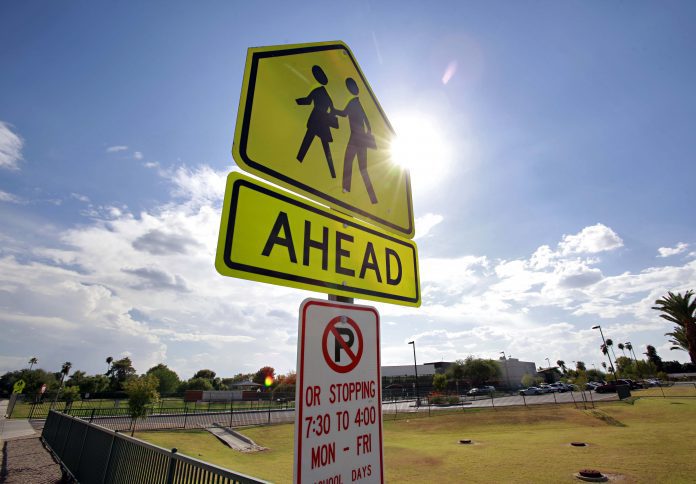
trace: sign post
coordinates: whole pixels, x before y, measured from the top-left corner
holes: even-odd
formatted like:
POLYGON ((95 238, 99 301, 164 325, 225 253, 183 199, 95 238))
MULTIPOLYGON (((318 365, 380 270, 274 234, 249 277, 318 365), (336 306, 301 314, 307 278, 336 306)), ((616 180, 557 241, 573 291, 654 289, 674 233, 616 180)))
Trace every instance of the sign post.
POLYGON ((345 484, 356 481, 371 482, 383 482, 381 387, 379 345, 379 315, 375 308, 325 300, 307 299, 301 304, 299 317, 296 405, 294 482, 345 484))

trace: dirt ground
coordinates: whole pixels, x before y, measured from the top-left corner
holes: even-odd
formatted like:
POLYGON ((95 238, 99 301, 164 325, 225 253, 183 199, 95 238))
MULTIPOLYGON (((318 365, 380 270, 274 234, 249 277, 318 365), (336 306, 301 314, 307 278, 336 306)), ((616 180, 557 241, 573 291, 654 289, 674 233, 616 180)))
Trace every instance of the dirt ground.
POLYGON ((56 484, 66 482, 62 478, 60 466, 55 462, 51 455, 43 446, 38 436, 19 438, 4 441, 0 450, 0 483, 7 484, 56 484))

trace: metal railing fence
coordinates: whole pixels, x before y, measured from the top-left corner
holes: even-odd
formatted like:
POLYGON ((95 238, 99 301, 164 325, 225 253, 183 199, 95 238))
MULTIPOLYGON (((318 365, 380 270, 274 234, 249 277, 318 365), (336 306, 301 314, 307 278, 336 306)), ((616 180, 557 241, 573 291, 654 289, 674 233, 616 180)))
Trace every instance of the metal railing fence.
POLYGON ((243 483, 263 483, 264 481, 228 470, 196 459, 178 454, 174 448, 170 451, 125 435, 120 434, 71 416, 50 411, 45 423, 42 434, 42 440, 52 453, 60 460, 62 467, 80 483, 89 484, 95 483, 106 484, 169 484, 218 483, 222 484, 243 483))

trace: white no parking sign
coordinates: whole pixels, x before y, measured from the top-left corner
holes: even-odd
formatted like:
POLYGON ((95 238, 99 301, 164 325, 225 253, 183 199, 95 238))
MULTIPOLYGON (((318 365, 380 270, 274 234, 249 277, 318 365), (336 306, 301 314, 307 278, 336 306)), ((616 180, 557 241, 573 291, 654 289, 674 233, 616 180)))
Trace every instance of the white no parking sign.
POLYGON ((352 482, 383 482, 382 425, 379 345, 379 315, 376 308, 308 298, 301 304, 298 335, 298 373, 296 401, 294 481, 298 483, 346 484, 352 482))

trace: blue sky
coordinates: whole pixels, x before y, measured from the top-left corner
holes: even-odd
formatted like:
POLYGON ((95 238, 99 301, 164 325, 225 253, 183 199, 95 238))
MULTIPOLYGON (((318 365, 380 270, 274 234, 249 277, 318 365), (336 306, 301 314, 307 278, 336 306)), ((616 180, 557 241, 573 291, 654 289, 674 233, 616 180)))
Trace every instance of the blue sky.
POLYGON ((696 288, 696 226, 694 219, 696 80, 696 6, 691 2, 375 2, 290 4, 286 2, 5 2, 0 7, 0 222, 0 371, 21 367, 34 355, 45 369, 56 369, 66 359, 87 372, 103 371, 106 356, 131 356, 139 372, 164 361, 186 378, 208 366, 223 376, 268 365, 284 372, 295 368, 298 305, 304 298, 322 295, 226 278, 217 275, 213 265, 225 175, 235 167, 230 152, 247 47, 343 39, 351 48, 398 133, 425 126, 432 135, 420 140, 423 161, 412 170, 424 302, 419 310, 377 303, 382 319, 383 363, 405 364, 412 360, 408 341, 416 339, 419 361, 507 354, 542 365, 547 358, 600 364, 599 335, 588 328, 599 323, 616 342, 630 340, 639 350, 652 343, 664 359, 688 360, 684 352, 670 351, 664 333, 671 330, 649 306, 666 292, 696 288))

